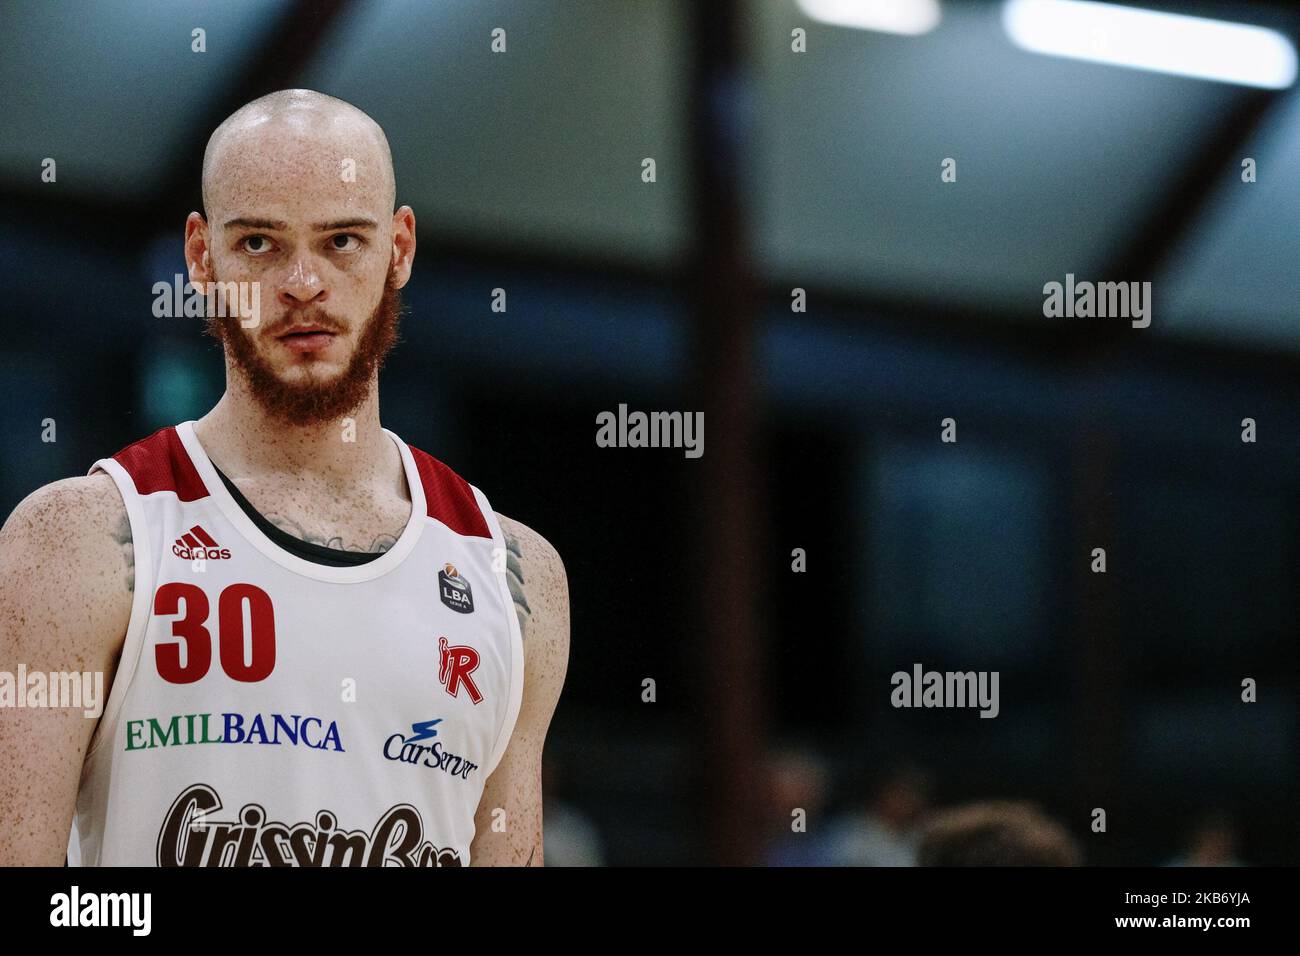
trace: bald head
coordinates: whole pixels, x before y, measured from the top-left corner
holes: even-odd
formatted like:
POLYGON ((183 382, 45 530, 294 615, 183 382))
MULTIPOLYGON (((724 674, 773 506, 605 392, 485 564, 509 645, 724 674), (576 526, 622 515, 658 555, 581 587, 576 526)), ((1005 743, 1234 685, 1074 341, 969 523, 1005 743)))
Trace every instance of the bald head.
POLYGON ((382 128, 363 111, 340 99, 309 90, 297 89, 274 92, 248 103, 226 118, 211 135, 204 154, 202 185, 204 207, 209 218, 221 215, 218 210, 247 202, 260 186, 268 185, 280 190, 299 184, 304 189, 318 189, 322 179, 351 189, 356 204, 367 206, 379 205, 390 215, 395 205, 395 182, 390 149, 382 128))

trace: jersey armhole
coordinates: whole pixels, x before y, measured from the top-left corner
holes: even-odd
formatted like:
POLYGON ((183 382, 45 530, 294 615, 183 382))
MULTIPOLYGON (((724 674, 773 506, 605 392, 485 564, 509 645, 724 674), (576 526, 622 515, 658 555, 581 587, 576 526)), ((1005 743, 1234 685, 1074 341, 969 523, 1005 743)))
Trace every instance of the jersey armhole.
POLYGON ((480 490, 471 486, 474 496, 492 534, 494 574, 505 609, 510 635, 511 677, 506 713, 491 754, 484 778, 490 777, 502 759, 512 737, 522 702, 524 676, 524 655, 522 635, 513 599, 510 593, 505 570, 505 542, 504 535, 496 516, 486 498, 480 490), (499 565, 503 570, 494 570, 499 565))
POLYGON ((134 589, 132 607, 121 652, 110 691, 100 720, 84 758, 86 763, 105 741, 113 735, 121 709, 139 663, 151 609, 151 599, 156 576, 156 567, 152 553, 152 544, 147 528, 143 503, 136 491, 133 480, 120 463, 112 459, 101 459, 92 466, 88 474, 102 471, 112 478, 125 506, 132 538, 134 573, 134 589))

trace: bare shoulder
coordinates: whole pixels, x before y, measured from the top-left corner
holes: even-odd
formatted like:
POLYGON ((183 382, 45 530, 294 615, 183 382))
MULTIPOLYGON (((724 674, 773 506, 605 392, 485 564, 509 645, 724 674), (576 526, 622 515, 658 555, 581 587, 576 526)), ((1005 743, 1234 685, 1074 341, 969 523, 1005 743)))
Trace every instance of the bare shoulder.
POLYGON ((111 641, 121 638, 129 619, 134 587, 134 555, 125 506, 114 482, 107 474, 63 479, 40 488, 21 501, 0 530, 0 632, 6 639, 26 646, 48 634, 75 642, 81 637, 111 641))
POLYGON ((106 473, 100 471, 92 475, 67 478, 40 487, 21 501, 4 525, 7 530, 16 522, 40 526, 69 515, 78 522, 103 518, 113 520, 126 516, 125 507, 114 482, 106 473))
MULTIPOLYGON (((102 471, 93 475, 60 480, 41 487, 21 501, 0 530, 6 539, 21 539, 27 541, 55 540, 61 532, 74 528, 81 529, 76 538, 91 541, 97 537, 92 532, 106 532, 114 536, 119 530, 129 538, 130 529, 125 506, 113 480, 102 471)), ((71 546, 75 542, 65 541, 64 546, 71 546)))
POLYGON ((559 560, 558 552, 542 535, 521 522, 499 513, 495 513, 507 538, 513 536, 521 542, 525 542, 532 546, 536 553, 550 555, 555 561, 559 560))

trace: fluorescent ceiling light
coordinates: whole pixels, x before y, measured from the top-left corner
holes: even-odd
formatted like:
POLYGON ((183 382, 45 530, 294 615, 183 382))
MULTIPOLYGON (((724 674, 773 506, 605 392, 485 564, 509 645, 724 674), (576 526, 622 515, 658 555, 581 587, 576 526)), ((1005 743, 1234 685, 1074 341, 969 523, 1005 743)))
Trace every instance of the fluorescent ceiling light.
POLYGON ((941 13, 938 0, 798 0, 798 5, 808 17, 827 24, 896 34, 919 35, 934 29, 940 21, 941 13))
POLYGON ((1164 73, 1272 89, 1288 88, 1296 79, 1297 53, 1288 37, 1263 27, 1084 0, 1007 0, 1003 8, 1003 27, 1016 45, 1034 52, 1164 73))

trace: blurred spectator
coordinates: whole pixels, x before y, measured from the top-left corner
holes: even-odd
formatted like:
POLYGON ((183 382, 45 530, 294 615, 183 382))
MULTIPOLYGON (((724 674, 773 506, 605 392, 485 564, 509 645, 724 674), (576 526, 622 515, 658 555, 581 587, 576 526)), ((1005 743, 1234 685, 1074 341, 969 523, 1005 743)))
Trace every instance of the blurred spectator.
POLYGON ((592 819, 582 810, 560 798, 562 792, 561 775, 556 759, 549 755, 543 761, 543 822, 544 864, 549 867, 596 867, 605 865, 604 847, 598 828, 592 819))
POLYGON ((1237 856, 1239 839, 1237 829, 1231 818, 1226 814, 1215 812, 1201 816, 1193 829, 1187 848, 1180 854, 1167 862, 1166 866, 1241 866, 1246 864, 1237 856))
POLYGON ((831 844, 832 864, 843 866, 915 866, 918 827, 929 805, 930 781, 928 775, 916 768, 906 768, 886 776, 868 807, 843 815, 830 829, 828 837, 831 844))
POLYGON ((1082 855, 1077 844, 1059 823, 1044 815, 1034 804, 1028 802, 990 801, 965 805, 937 814, 924 829, 918 852, 918 866, 1079 866, 1082 855))
POLYGON ((768 866, 808 866, 829 865, 833 862, 826 836, 826 827, 823 813, 827 800, 828 772, 824 761, 810 748, 793 746, 779 750, 770 757, 767 763, 769 818, 772 822, 772 835, 764 851, 762 863, 768 866), (793 830, 795 809, 803 810, 803 830, 793 830))

